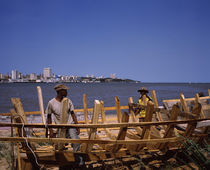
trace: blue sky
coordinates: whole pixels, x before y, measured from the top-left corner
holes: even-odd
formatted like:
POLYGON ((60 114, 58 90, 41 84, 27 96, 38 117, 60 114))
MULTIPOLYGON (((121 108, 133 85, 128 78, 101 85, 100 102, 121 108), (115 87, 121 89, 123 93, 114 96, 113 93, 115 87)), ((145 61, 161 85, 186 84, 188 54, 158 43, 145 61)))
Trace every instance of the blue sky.
POLYGON ((44 67, 51 67, 53 72, 57 74, 68 75, 77 75, 82 76, 94 74, 96 76, 102 75, 106 77, 110 76, 110 73, 115 73, 118 78, 128 78, 145 82, 210 82, 209 75, 210 53, 210 0, 33 0, 17 0, 0 0, 0 73, 11 72, 12 69, 16 69, 24 74, 33 72, 38 74, 41 73, 44 67))

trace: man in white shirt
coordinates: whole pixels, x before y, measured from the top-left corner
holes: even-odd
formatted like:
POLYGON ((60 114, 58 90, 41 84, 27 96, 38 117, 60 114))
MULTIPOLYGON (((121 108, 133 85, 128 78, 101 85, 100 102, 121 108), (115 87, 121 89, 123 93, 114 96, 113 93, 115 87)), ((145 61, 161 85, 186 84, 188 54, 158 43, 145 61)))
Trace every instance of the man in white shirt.
MULTIPOLYGON (((67 95, 67 91, 69 88, 62 84, 59 84, 54 87, 54 88, 57 93, 57 96, 49 101, 46 109, 47 119, 47 123, 50 124, 52 123, 52 117, 53 115, 53 119, 56 124, 60 124, 61 115, 62 109, 62 101, 67 95)), ((68 124, 73 124, 71 123, 77 124, 78 122, 76 116, 74 112, 74 107, 72 102, 69 98, 68 100, 68 114, 69 112, 68 119, 68 124)), ((77 139, 79 139, 80 129, 78 128, 68 128, 66 132, 66 138, 77 139)), ((72 145, 74 151, 78 151, 80 148, 80 144, 74 143, 70 144, 72 145)), ((52 136, 52 129, 50 132, 50 136, 52 136)))

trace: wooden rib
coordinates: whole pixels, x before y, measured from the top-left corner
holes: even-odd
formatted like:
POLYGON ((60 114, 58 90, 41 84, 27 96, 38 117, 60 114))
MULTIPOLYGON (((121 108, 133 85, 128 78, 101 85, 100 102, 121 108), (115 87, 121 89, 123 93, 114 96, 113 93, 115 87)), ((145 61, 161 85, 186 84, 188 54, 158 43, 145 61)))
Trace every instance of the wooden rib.
MULTIPOLYGON (((106 119, 104 107, 104 102, 102 101, 100 102, 101 106, 101 118, 103 125, 106 121, 106 119)), ((103 129, 105 132, 108 138, 109 137, 111 139, 115 140, 116 138, 116 136, 115 135, 111 133, 109 129, 103 128, 103 129)))
POLYGON ((122 116, 121 115, 120 105, 120 101, 118 97, 116 95, 115 98, 115 104, 117 115, 117 119, 120 124, 121 122, 122 117, 121 119, 122 116))
MULTIPOLYGON (((176 104, 177 105, 173 105, 172 110, 170 116, 170 120, 177 120, 177 118, 180 112, 180 109, 178 105, 176 104)), ((174 132, 174 125, 168 125, 168 126, 165 132, 164 137, 164 138, 168 138, 173 136, 174 132)), ((159 149, 161 150, 166 148, 168 144, 169 143, 162 143, 161 145, 160 143, 159 149)))
MULTIPOLYGON (((154 104, 155 108, 159 108, 158 102, 155 90, 151 90, 152 97, 154 104)), ((163 121, 161 113, 157 111, 157 113, 156 111, 158 121, 163 121)), ((162 126, 165 131, 166 127, 167 126, 162 126)))
MULTIPOLYGON (((196 103, 200 103, 200 98, 198 93, 196 93, 195 97, 195 101, 196 103)), ((204 111, 203 113, 203 108, 201 108, 200 116, 201 118, 205 118, 204 111)))
MULTIPOLYGON (((18 170, 21 170, 21 164, 20 151, 19 143, 16 143, 17 149, 17 156, 18 166, 18 170)), ((15 116, 17 114, 14 109, 11 109, 10 112, 12 116, 12 123, 16 122, 15 121, 13 116, 15 116)), ((18 134, 18 128, 15 128, 16 134, 17 136, 18 134)))
POLYGON ((210 98, 210 89, 208 89, 208 92, 210 98))
MULTIPOLYGON (((167 102, 165 103, 170 102, 180 102, 180 99, 171 99, 167 100, 163 100, 162 102, 167 102)), ((185 98, 185 101, 191 101, 195 100, 195 98, 185 98)), ((210 94, 209 96, 201 97, 199 98, 202 99, 210 99, 210 94)), ((210 90, 210 89, 209 88, 209 90, 210 90)))
MULTIPOLYGON (((127 127, 121 127, 120 129, 116 140, 125 140, 126 135, 127 131, 127 127)), ((122 147, 124 145, 120 144, 116 144, 112 145, 107 145, 106 150, 110 151, 115 153, 115 152, 119 151, 122 147)), ((123 112, 123 114, 121 122, 125 122, 124 123, 129 121, 129 116, 127 112, 123 112)))
MULTIPOLYGON (((152 117, 154 110, 154 103, 150 101, 148 101, 147 104, 146 111, 145 122, 150 122, 152 121, 152 117)), ((147 127, 145 127, 147 126, 143 127, 142 135, 142 139, 150 139, 150 135, 151 131, 150 132, 151 126, 147 127)), ((136 150, 137 152, 141 150, 142 148, 146 146, 147 145, 139 145, 136 150)))
MULTIPOLYGON (((25 140, 21 142, 22 147, 26 150, 26 153, 27 157, 31 163, 34 168, 36 169, 40 169, 40 167, 36 162, 34 155, 35 154, 36 158, 37 157, 36 153, 33 154, 32 151, 36 149, 34 145, 28 142, 27 144, 25 138, 27 137, 25 129, 22 127, 20 128, 18 128, 17 133, 18 131, 18 136, 22 136, 20 137, 24 139, 25 140), (30 147, 31 149, 28 148, 30 147)), ((13 119, 15 123, 19 123, 24 124, 26 120, 27 120, 25 115, 24 114, 24 110, 22 106, 22 104, 19 98, 12 98, 12 102, 14 106, 15 110, 14 112, 12 109, 12 114, 14 115, 14 119, 13 119), (18 115, 20 116, 17 116, 18 115)))
POLYGON ((143 144, 152 143, 171 142, 175 142, 183 140, 183 138, 179 137, 166 138, 162 139, 149 139, 131 140, 105 140, 99 139, 101 140, 95 139, 79 139, 61 138, 44 138, 32 137, 28 138, 18 137, 0 137, 0 141, 17 142, 25 142, 26 138, 28 142, 39 142, 58 143, 62 142, 63 143, 65 142, 70 143, 85 143, 89 145, 94 143, 95 144, 143 144))
MULTIPOLYGON (((180 96, 180 101, 185 113, 189 113, 189 108, 188 107, 183 93, 181 93, 180 96)), ((187 115, 187 118, 189 118, 189 115, 187 115)))
MULTIPOLYGON (((61 113, 60 124, 67 124, 69 114, 68 111, 68 98, 64 98, 61 103, 61 109, 62 107, 61 113)), ((59 131, 59 137, 61 138, 65 138, 66 136, 66 128, 60 128, 59 131)), ((60 143, 58 146, 59 151, 60 150, 64 149, 64 144, 60 143)))
MULTIPOLYGON (((98 124, 99 113, 101 110, 101 106, 99 101, 97 100, 95 100, 94 103, 94 109, 92 117, 92 124, 98 124)), ((91 128, 90 130, 89 139, 95 139, 96 135, 97 128, 91 128)), ((86 145, 86 152, 90 152, 92 150, 93 144, 94 143, 89 143, 91 144, 86 145)))
POLYGON ((22 104, 19 98, 11 98, 11 101, 15 109, 16 113, 20 116, 21 116, 22 120, 23 118, 24 123, 28 123, 27 120, 27 118, 26 118, 22 104))
MULTIPOLYGON (((129 112, 131 116, 133 122, 138 122, 136 118, 135 114, 131 105, 133 104, 133 98, 131 97, 130 96, 128 100, 130 101, 128 101, 130 108, 129 107, 129 112)), ((135 129, 139 135, 142 135, 142 129, 139 127, 135 127, 135 129)))
POLYGON ((84 109, 83 107, 84 115, 84 119, 86 124, 90 123, 89 122, 88 117, 88 113, 87 102, 87 98, 86 94, 83 94, 83 105, 84 109))
MULTIPOLYGON (((196 127, 197 123, 198 122, 191 123, 189 122, 185 131, 184 135, 182 136, 189 137, 190 137, 194 131, 196 127)), ((196 104, 193 109, 192 112, 196 114, 200 114, 201 110, 201 104, 200 103, 196 103, 196 104)))

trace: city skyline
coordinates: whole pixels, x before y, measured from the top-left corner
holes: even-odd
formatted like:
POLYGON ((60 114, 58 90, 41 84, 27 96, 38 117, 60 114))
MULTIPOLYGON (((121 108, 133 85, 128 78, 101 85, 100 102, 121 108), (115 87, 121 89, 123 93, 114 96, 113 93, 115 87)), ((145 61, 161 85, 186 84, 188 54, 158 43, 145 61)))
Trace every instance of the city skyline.
POLYGON ((0 1, 0 73, 4 74, 14 69, 18 70, 24 74, 31 73, 41 73, 44 67, 49 67, 53 70, 55 70, 57 75, 91 75, 109 77, 111 73, 116 75, 121 78, 126 78, 143 82, 210 82, 208 71, 210 59, 210 24, 209 20, 210 12, 210 1, 206 0, 178 0, 174 1, 162 0, 157 1, 153 0, 146 1, 140 0, 134 0, 130 1, 126 0, 103 0, 99 1, 87 0, 72 1, 74 0, 52 1, 48 0, 42 1, 28 1, 24 0, 18 1, 8 0, 10 1, 0 1))

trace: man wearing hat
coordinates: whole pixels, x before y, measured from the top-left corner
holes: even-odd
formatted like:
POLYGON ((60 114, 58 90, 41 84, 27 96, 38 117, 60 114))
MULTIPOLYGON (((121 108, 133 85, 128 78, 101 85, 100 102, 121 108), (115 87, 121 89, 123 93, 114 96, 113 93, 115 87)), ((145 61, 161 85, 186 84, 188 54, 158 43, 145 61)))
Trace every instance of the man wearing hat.
MULTIPOLYGON (((148 100, 149 101, 152 101, 152 99, 148 94, 149 92, 146 87, 142 87, 137 91, 140 93, 140 97, 138 101, 138 104, 141 105, 147 105, 148 100)), ((143 108, 139 109, 138 108, 135 112, 136 116, 138 114, 140 114, 140 117, 144 118, 146 115, 146 110, 143 108)))
MULTIPOLYGON (((56 124, 60 124, 61 115, 62 105, 62 101, 67 95, 67 90, 70 89, 63 84, 59 84, 54 87, 54 88, 57 93, 57 96, 49 101, 46 109, 47 119, 48 124, 50 124, 52 123, 52 119, 51 114, 53 117, 54 121, 56 124)), ((71 123, 77 124, 78 122, 76 116, 74 112, 74 107, 72 102, 69 98, 68 100, 68 111, 69 115, 68 120, 68 124, 73 124, 71 123)), ((66 130, 66 137, 69 138, 75 139, 79 139, 80 129, 78 128, 71 128, 66 130)), ((74 143, 70 144, 72 145, 74 151, 78 151, 80 148, 80 144, 74 143)))

